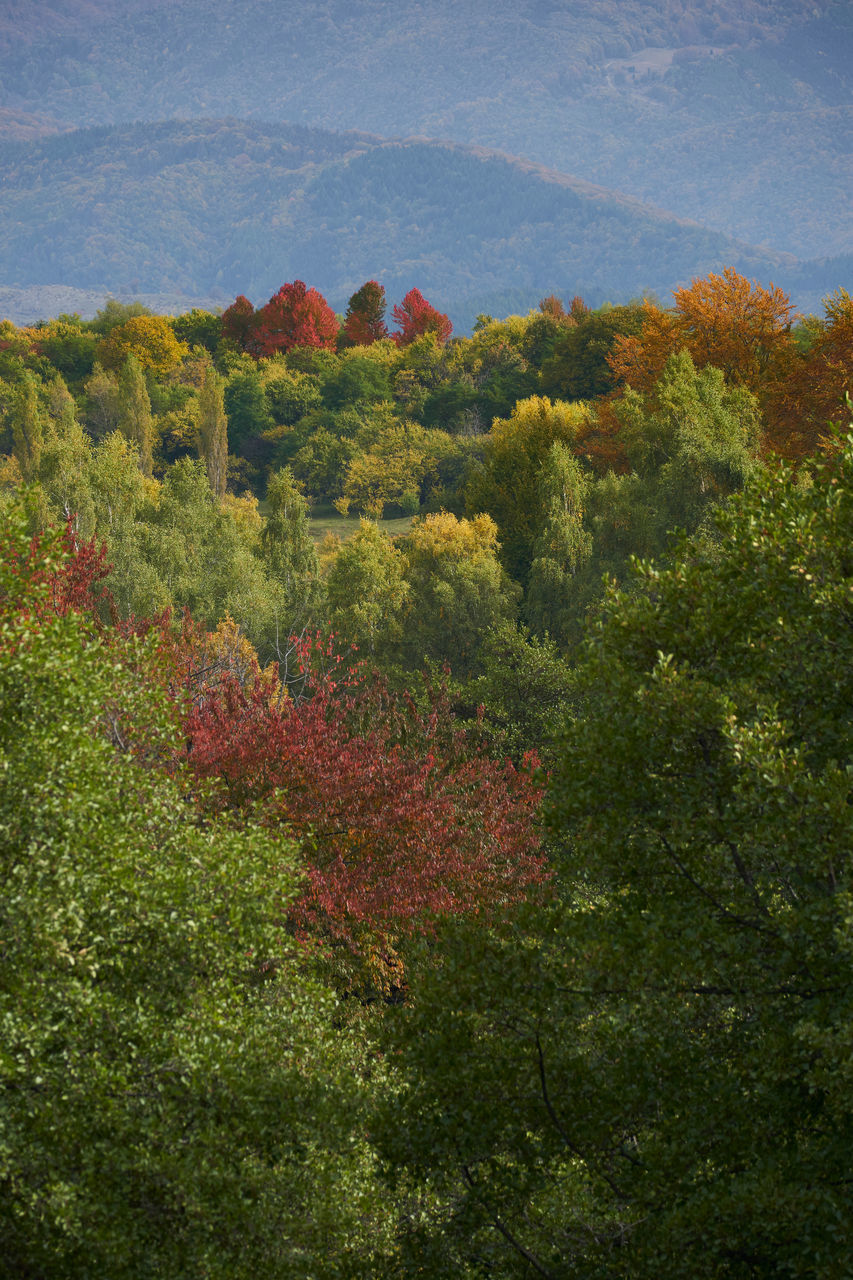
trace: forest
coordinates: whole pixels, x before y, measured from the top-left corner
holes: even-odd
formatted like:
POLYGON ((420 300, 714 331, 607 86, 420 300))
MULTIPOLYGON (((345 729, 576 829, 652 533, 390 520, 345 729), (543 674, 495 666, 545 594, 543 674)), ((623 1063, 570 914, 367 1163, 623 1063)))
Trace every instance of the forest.
POLYGON ((727 267, 674 290, 671 307, 649 297, 614 306, 548 294, 527 315, 479 315, 468 337, 416 286, 396 298, 368 279, 338 314, 306 280, 287 281, 260 307, 241 294, 223 310, 166 315, 110 299, 91 321, 69 313, 25 327, 0 321, 0 949, 0 1246, 7 1274, 28 1280, 467 1277, 471 1280, 845 1277, 853 1248, 851 749, 853 690, 853 297, 837 287, 817 314, 797 315, 786 292, 727 267))

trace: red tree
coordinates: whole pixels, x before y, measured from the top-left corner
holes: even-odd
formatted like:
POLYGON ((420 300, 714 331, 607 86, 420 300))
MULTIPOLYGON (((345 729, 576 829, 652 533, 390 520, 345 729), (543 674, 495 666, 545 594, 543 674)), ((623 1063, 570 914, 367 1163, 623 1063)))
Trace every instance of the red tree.
POLYGON ((222 313, 222 333, 224 338, 231 341, 243 351, 249 350, 251 343, 251 337, 256 315, 253 305, 244 295, 239 295, 233 304, 222 313))
POLYGON ((219 779, 219 803, 233 813, 245 807, 302 838, 307 870, 307 887, 290 918, 302 934, 393 957, 396 940, 426 927, 435 915, 487 913, 520 899, 528 888, 547 877, 534 818, 542 792, 530 771, 498 763, 472 747, 454 724, 446 699, 438 692, 428 713, 420 713, 411 700, 394 698, 380 679, 349 672, 338 683, 333 672, 312 682, 310 697, 298 703, 269 693, 261 681, 250 686, 228 677, 193 706, 186 725, 189 767, 201 778, 219 779))
POLYGON ((272 355, 279 351, 287 351, 297 346, 335 349, 339 326, 335 314, 321 294, 315 289, 308 289, 303 281, 296 280, 284 285, 256 315, 251 336, 251 351, 258 357, 272 355))
POLYGON ((388 336, 388 330, 384 320, 386 305, 384 288, 375 281, 368 281, 350 297, 344 323, 344 336, 346 345, 369 345, 378 340, 388 336))
POLYGON ((399 345, 407 345, 419 337, 430 332, 435 333, 439 343, 443 344, 451 337, 452 325, 447 315, 439 312, 424 298, 418 289, 413 288, 405 295, 402 304, 394 304, 393 317, 399 328, 399 333, 393 336, 399 345))

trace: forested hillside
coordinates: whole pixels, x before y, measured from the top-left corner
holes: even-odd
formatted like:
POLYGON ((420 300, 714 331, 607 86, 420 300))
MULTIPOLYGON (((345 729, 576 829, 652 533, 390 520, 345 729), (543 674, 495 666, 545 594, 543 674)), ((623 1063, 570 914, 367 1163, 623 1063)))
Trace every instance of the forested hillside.
POLYGON ((229 115, 396 136, 416 134, 493 147, 627 193, 744 241, 760 241, 809 260, 849 251, 852 21, 846 0, 669 1, 493 0, 454 5, 438 0, 394 7, 381 0, 327 0, 294 10, 254 0, 182 0, 178 5, 149 0, 26 2, 6 4, 0 23, 0 104, 12 135, 41 123, 44 128, 229 115))
POLYGON ((28 327, 0 323, 0 1254, 9 1275, 42 1279, 436 1279, 844 1277, 851 1254, 851 753, 853 426, 844 390, 853 362, 853 298, 838 287, 815 316, 798 317, 786 293, 725 268, 677 289, 668 309, 650 300, 598 307, 550 292, 526 315, 481 316, 468 337, 415 285, 396 298, 367 278, 337 316, 312 281, 286 280, 257 307, 241 291, 225 309, 166 316, 111 301, 90 322, 68 314, 28 327))
POLYGON ((345 135, 291 126, 225 120, 126 126, 79 131, 43 141, 0 145, 0 271, 9 283, 113 289, 131 295, 169 293, 227 301, 239 291, 262 303, 285 277, 308 275, 340 311, 362 280, 373 275, 390 293, 402 294, 415 284, 440 300, 457 326, 469 329, 479 312, 531 308, 550 288, 600 304, 656 292, 665 296, 673 286, 730 262, 746 273, 798 285, 797 302, 803 309, 817 309, 820 295, 792 258, 744 245, 585 182, 486 151, 423 141, 390 143, 363 135, 345 135))

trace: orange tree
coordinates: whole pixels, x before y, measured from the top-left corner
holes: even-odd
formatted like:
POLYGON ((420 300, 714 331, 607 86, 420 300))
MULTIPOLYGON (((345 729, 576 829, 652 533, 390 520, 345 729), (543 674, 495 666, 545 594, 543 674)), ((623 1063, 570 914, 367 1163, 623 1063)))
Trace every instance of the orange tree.
POLYGON ((714 365, 722 370, 728 381, 743 385, 761 396, 781 376, 793 353, 790 332, 794 310, 785 292, 771 284, 766 288, 728 268, 724 268, 723 273, 693 280, 690 286, 674 290, 675 310, 668 312, 646 301, 642 326, 639 335, 617 337, 609 362, 616 381, 647 392, 658 377, 669 355, 681 348, 688 350, 696 366, 714 365))

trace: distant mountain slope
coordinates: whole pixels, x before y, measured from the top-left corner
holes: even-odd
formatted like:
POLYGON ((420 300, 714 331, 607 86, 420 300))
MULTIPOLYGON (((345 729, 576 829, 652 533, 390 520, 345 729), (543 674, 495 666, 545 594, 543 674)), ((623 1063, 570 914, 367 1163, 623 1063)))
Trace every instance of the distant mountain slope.
POLYGON ((853 100, 853 7, 848 0, 483 0, 412 0, 407 5, 380 0, 137 0, 6 0, 0 8, 0 107, 74 125, 171 118, 236 115, 393 136, 416 134, 492 146, 633 194, 745 240, 759 239, 800 255, 815 256, 853 251, 850 105, 853 100))
POLYGON ((0 145, 0 279, 19 285, 69 285, 77 288, 231 298, 239 291, 263 301, 286 279, 303 278, 320 288, 339 309, 366 278, 378 278, 395 297, 416 285, 465 325, 488 299, 513 298, 529 307, 546 292, 583 293, 593 302, 651 291, 664 293, 674 284, 726 263, 763 278, 794 272, 795 260, 754 248, 588 183, 486 150, 419 140, 387 141, 364 135, 228 120, 162 123, 76 131, 35 143, 0 145))

